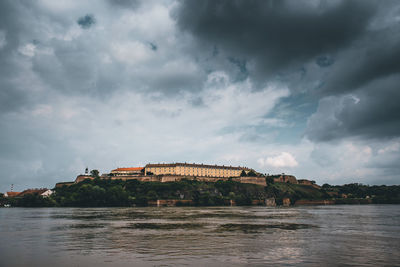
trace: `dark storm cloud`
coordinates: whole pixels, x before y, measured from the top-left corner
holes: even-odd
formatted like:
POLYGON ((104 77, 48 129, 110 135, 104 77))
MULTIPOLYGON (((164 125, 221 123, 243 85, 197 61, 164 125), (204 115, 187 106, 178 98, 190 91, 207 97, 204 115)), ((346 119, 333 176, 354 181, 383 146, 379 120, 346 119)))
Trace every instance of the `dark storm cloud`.
POLYGON ((229 57, 228 59, 230 63, 231 63, 237 67, 237 71, 238 71, 237 75, 235 75, 237 78, 237 80, 243 80, 247 78, 249 74, 246 66, 247 62, 244 60, 237 59, 233 57, 229 57))
POLYGON ((336 94, 356 90, 360 87, 372 81, 400 72, 400 26, 398 23, 390 27, 382 30, 369 31, 364 37, 357 41, 356 45, 351 49, 342 52, 340 59, 332 68, 324 81, 326 85, 323 89, 323 94, 336 94))
POLYGON ((321 67, 327 67, 333 64, 334 63, 334 59, 331 56, 327 55, 323 55, 318 57, 317 56, 316 63, 317 65, 321 67))
POLYGON ((377 80, 362 88, 348 95, 327 97, 322 99, 319 103, 318 111, 309 118, 306 134, 311 140, 320 141, 329 141, 346 137, 356 136, 364 138, 375 138, 382 139, 400 136, 400 107, 399 103, 400 95, 400 75, 397 74, 386 78, 377 80))
POLYGON ((275 74, 292 64, 301 63, 319 55, 334 52, 348 45, 359 36, 364 33, 368 24, 374 13, 374 5, 369 1, 341 1, 336 4, 322 1, 318 6, 311 6, 311 1, 260 1, 256 0, 244 1, 227 1, 223 0, 213 1, 182 1, 176 13, 178 24, 180 28, 191 33, 197 38, 212 46, 216 46, 234 55, 238 55, 255 61, 257 70, 265 79, 265 74, 275 74))
POLYGON ((374 19, 375 25, 362 36, 354 42, 352 46, 337 53, 335 62, 332 66, 328 66, 329 70, 326 75, 320 78, 323 84, 316 93, 323 98, 319 103, 319 107, 316 113, 310 117, 306 134, 309 139, 316 141, 328 141, 357 136, 365 139, 394 138, 400 136, 400 106, 398 102, 400 98, 400 25, 395 19, 400 10, 399 2, 386 2, 385 6, 380 6, 381 14, 374 19), (397 14, 389 15, 389 10, 397 10, 397 14), (376 23, 382 20, 381 16, 386 18, 386 23, 376 23))
POLYGON ((83 29, 87 29, 89 28, 96 23, 95 17, 93 15, 89 14, 88 14, 84 16, 79 18, 77 21, 77 22, 83 29))
POLYGON ((399 136, 400 114, 397 103, 392 99, 399 99, 399 84, 396 77, 400 70, 400 27, 395 18, 399 15, 399 4, 395 1, 265 1, 220 1, 183 1, 175 13, 179 27, 216 51, 223 51, 228 59, 239 68, 247 70, 250 77, 262 82, 274 77, 280 77, 287 83, 294 94, 301 91, 314 93, 316 98, 321 98, 317 112, 309 120, 306 135, 309 139, 317 141, 327 141, 354 136, 365 138, 387 138, 399 136), (244 64, 238 64, 238 60, 232 61, 231 58, 253 63, 249 68, 244 64), (310 68, 310 62, 314 64, 315 68, 310 68), (358 97, 359 103, 353 103, 358 97))
MULTIPOLYGON (((384 5, 368 1, 342 1, 330 5, 323 1, 316 7, 306 6, 312 2, 279 1, 184 1, 177 14, 178 23, 181 28, 193 34, 196 38, 227 52, 254 61, 256 65, 255 71, 259 74, 257 78, 265 79, 272 74, 279 74, 293 71, 293 67, 302 65, 313 59, 320 68, 329 68, 328 75, 319 77, 321 84, 317 93, 323 98, 320 102, 319 110, 310 118, 306 134, 309 139, 317 141, 328 141, 353 136, 359 136, 363 138, 387 138, 400 136, 400 105, 393 99, 400 99, 398 78, 392 76, 400 71, 400 32, 398 24, 370 29, 371 21, 377 20, 378 7, 384 10, 397 3, 391 2, 384 5), (344 96, 343 93, 353 94, 354 98, 349 95, 344 96), (324 98, 325 94, 333 97, 324 98)), ((308 70, 304 68, 304 73, 295 80, 300 80, 308 70)))
POLYGON ((32 104, 32 92, 23 89, 21 77, 26 77, 25 69, 23 67, 24 65, 15 58, 19 56, 18 47, 29 37, 26 33, 25 25, 28 20, 29 22, 29 8, 24 4, 14 1, 0 1, 0 31, 4 32, 5 42, 4 46, 0 48, 0 113, 14 111, 32 104))

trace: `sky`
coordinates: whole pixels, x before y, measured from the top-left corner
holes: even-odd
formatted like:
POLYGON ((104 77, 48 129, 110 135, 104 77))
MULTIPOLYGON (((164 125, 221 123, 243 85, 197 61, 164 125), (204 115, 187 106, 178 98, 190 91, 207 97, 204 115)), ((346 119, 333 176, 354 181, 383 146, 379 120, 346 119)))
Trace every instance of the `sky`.
POLYGON ((112 0, 2 0, 0 7, 0 192, 9 191, 12 183, 15 191, 41 187, 52 188, 59 181, 71 181, 87 167, 105 174, 118 167, 143 166, 148 163, 177 162, 246 166, 267 174, 287 173, 299 178, 315 180, 319 184, 342 184, 355 182, 366 184, 400 184, 400 1, 281 0, 277 1, 233 0, 142 1, 112 0))

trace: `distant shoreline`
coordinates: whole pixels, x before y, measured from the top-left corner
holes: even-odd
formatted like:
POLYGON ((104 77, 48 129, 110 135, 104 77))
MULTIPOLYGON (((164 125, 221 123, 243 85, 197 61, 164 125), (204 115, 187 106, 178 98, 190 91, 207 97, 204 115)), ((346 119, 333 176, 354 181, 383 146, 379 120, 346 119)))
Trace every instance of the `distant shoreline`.
POLYGON ((83 180, 81 182, 54 188, 51 195, 41 195, 33 190, 25 194, 8 197, 0 196, 0 206, 8 205, 12 207, 123 207, 146 206, 248 206, 254 205, 272 207, 289 206, 355 204, 400 204, 400 186, 371 186, 359 184, 351 184, 336 186, 325 184, 321 186, 270 181, 266 179, 266 186, 246 183, 230 180, 211 182, 192 180, 183 180, 172 182, 144 182, 136 180, 125 180, 101 179, 97 178, 83 180))

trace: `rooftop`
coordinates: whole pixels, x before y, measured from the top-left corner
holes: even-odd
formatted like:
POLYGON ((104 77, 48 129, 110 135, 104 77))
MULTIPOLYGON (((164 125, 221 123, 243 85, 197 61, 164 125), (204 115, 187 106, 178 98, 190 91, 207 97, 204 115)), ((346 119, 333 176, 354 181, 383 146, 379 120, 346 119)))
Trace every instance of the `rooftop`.
POLYGON ((250 170, 249 168, 245 167, 238 167, 219 165, 210 165, 204 164, 186 163, 160 163, 156 164, 148 164, 144 167, 146 168, 153 167, 174 167, 178 166, 191 167, 197 167, 212 168, 225 169, 244 170, 250 170))
POLYGON ((140 171, 144 169, 144 167, 122 167, 124 168, 119 168, 112 170, 112 172, 119 171, 140 171))

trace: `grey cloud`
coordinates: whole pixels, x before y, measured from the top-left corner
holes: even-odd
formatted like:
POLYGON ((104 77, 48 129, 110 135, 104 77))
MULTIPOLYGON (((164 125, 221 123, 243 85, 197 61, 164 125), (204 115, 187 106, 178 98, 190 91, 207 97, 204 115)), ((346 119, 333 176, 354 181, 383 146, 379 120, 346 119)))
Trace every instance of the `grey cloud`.
POLYGON ((296 65, 322 54, 333 53, 348 45, 365 32, 368 24, 374 13, 374 5, 369 1, 348 1, 328 2, 322 1, 316 6, 310 6, 311 1, 227 1, 222 0, 218 1, 182 1, 180 7, 176 12, 177 21, 180 28, 191 33, 198 39, 212 46, 216 45, 234 55, 238 55, 251 60, 255 60, 256 70, 262 76, 279 73, 292 64, 296 65))
POLYGON ((327 71, 318 77, 322 83, 315 93, 322 98, 319 102, 319 107, 316 113, 309 118, 306 135, 310 140, 326 142, 351 137, 357 137, 365 139, 378 138, 394 138, 400 136, 400 106, 397 101, 400 97, 400 42, 400 26, 394 17, 387 18, 384 24, 381 23, 382 17, 390 13, 388 9, 400 10, 398 2, 388 2, 380 7, 379 16, 373 19, 369 30, 349 47, 336 54, 334 64, 326 67, 327 71))
MULTIPOLYGON (((400 10, 398 2, 394 1, 381 2, 377 1, 231 1, 218 1, 182 1, 175 14, 179 27, 193 36, 209 50, 216 50, 215 57, 225 57, 238 69, 244 66, 250 77, 260 82, 276 79, 287 84, 295 96, 308 91, 311 96, 308 101, 319 101, 319 110, 309 118, 305 135, 312 141, 329 141, 356 136, 362 138, 392 138, 400 135, 397 103, 392 101, 399 97, 396 75, 400 72, 400 26, 396 19, 400 10), (355 104, 351 94, 359 98, 360 102, 355 104), (245 64, 239 65, 237 59, 241 59, 245 64)), ((219 63, 226 70, 235 73, 235 69, 219 63)), ((236 77, 243 76, 243 71, 236 71, 236 77)))
POLYGON ((398 24, 387 29, 378 31, 372 31, 357 42, 354 48, 344 51, 339 55, 340 59, 333 66, 325 79, 325 85, 323 89, 323 94, 338 94, 351 91, 356 90, 360 87, 365 85, 372 81, 400 72, 400 25, 398 24))
POLYGON ((205 105, 203 99, 200 97, 194 97, 194 98, 190 100, 190 104, 195 107, 205 107, 205 105))
POLYGON ((149 46, 151 50, 156 51, 158 48, 159 47, 155 44, 151 42, 148 42, 149 46))
POLYGON ((0 113, 8 112, 11 111, 16 110, 23 106, 25 106, 30 103, 29 102, 29 95, 25 92, 19 89, 15 88, 15 86, 11 83, 7 81, 2 80, 1 82, 0 80, 0 113))
POLYGON ((128 8, 135 9, 139 7, 141 3, 139 0, 108 0, 108 1, 110 5, 122 8, 128 8))
POLYGON ((35 93, 25 88, 24 82, 31 85, 32 87, 36 85, 27 81, 29 78, 29 71, 25 63, 23 58, 18 51, 18 48, 28 40, 34 40, 32 30, 26 30, 25 25, 30 19, 29 9, 27 8, 26 3, 21 3, 17 1, 0 1, 0 30, 4 32, 5 42, 4 46, 0 50, 0 113, 4 113, 12 111, 16 111, 24 107, 28 107, 32 105, 34 101, 34 97, 35 93))
POLYGON ((87 29, 89 28, 96 23, 95 17, 93 15, 89 14, 88 14, 84 16, 79 18, 77 21, 78 25, 80 25, 83 29, 87 29))
POLYGON ((230 62, 237 67, 237 74, 235 75, 239 81, 242 80, 246 79, 248 77, 249 73, 246 66, 247 62, 244 60, 237 59, 233 57, 230 57, 228 58, 229 62, 230 62))
POLYGON ((320 100, 317 112, 309 118, 306 136, 310 139, 316 141, 329 141, 346 137, 357 136, 365 138, 392 138, 400 135, 400 106, 398 102, 400 98, 400 75, 394 75, 387 78, 377 80, 362 88, 352 93, 341 96, 336 96, 326 97, 320 100))
POLYGON ((334 59, 331 56, 327 55, 323 55, 318 57, 317 56, 316 63, 317 65, 321 67, 327 67, 333 64, 334 63, 334 59))
POLYGON ((151 80, 149 79, 145 82, 142 82, 147 85, 144 88, 149 91, 157 91, 162 93, 167 96, 174 96, 179 93, 183 91, 188 91, 195 92, 201 90, 201 84, 204 79, 204 73, 168 73, 164 74, 160 73, 157 75, 148 74, 150 79, 151 76, 151 80))

